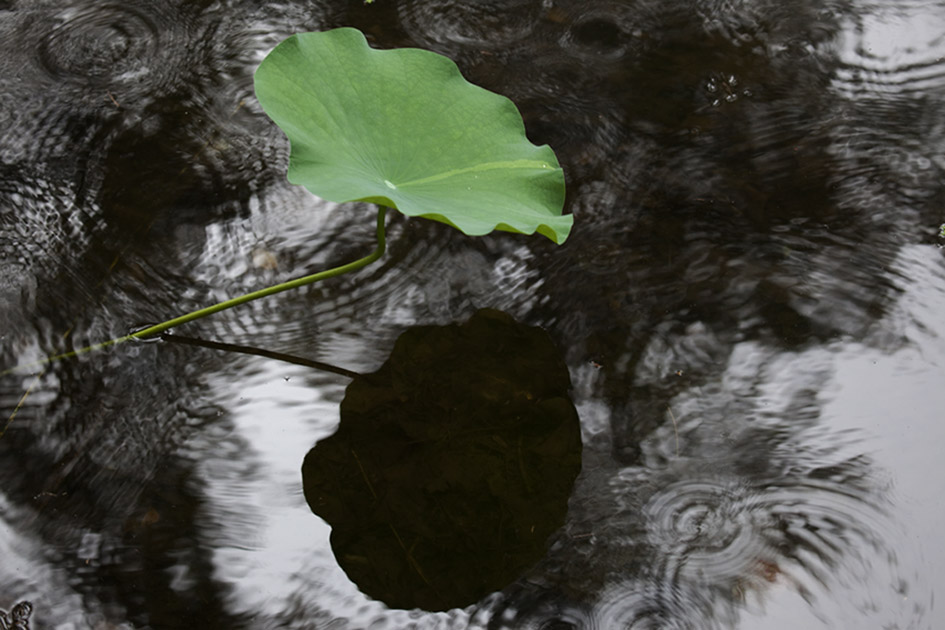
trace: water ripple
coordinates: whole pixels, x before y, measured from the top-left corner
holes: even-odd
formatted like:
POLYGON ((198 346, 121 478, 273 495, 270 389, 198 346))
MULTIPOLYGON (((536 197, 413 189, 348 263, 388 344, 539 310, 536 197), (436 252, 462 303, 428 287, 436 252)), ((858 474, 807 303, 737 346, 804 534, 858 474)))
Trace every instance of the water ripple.
POLYGON ((568 25, 559 41, 562 50, 586 60, 592 60, 597 64, 607 64, 633 57, 647 49, 649 45, 649 33, 648 24, 653 22, 653 7, 645 4, 632 6, 621 2, 602 2, 598 3, 577 3, 566 17, 562 15, 557 18, 568 25))
POLYGON ((700 613, 711 609, 711 603, 693 593, 682 593, 631 580, 610 586, 602 592, 600 599, 594 607, 594 622, 587 627, 594 630, 608 630, 614 628, 626 630, 700 630, 713 630, 717 628, 730 627, 711 617, 700 617, 700 613))
POLYGON ((145 80, 152 84, 172 82, 183 60, 189 40, 182 26, 181 16, 175 16, 156 4, 114 4, 100 5, 75 4, 61 10, 44 26, 37 53, 41 68, 56 80, 103 86, 129 85, 145 80), (154 75, 160 75, 160 79, 155 82, 154 75))
POLYGON ((501 48, 526 36, 531 32, 538 18, 540 5, 530 0, 464 2, 460 0, 408 0, 398 4, 398 11, 402 25, 411 37, 421 44, 432 47, 445 44, 458 44, 490 49, 501 48))
POLYGON ((945 89, 945 52, 943 54, 945 18, 930 2, 903 2, 884 7, 874 7, 852 20, 841 41, 840 62, 835 81, 835 89, 851 99, 870 99, 872 106, 891 108, 901 102, 945 89))
POLYGON ((736 580, 757 570, 761 558, 770 551, 759 530, 768 518, 762 509, 764 505, 757 495, 744 483, 725 479, 698 478, 676 482, 664 488, 648 502, 644 509, 649 521, 649 542, 680 564, 673 570, 677 578, 683 576, 693 579, 736 580))

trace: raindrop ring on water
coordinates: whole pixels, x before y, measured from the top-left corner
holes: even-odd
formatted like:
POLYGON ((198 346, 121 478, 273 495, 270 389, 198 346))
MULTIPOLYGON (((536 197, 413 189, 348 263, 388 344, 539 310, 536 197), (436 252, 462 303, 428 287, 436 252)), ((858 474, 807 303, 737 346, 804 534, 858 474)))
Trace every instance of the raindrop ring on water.
POLYGON ((53 77, 58 79, 105 84, 134 81, 149 73, 151 68, 161 66, 162 31, 151 16, 136 8, 118 5, 104 5, 64 10, 58 14, 56 24, 49 29, 39 45, 38 55, 41 66, 53 77))
POLYGON ((705 609, 704 603, 697 598, 695 594, 688 591, 676 591, 670 596, 662 592, 658 583, 645 583, 638 580, 630 580, 624 583, 617 583, 605 589, 593 607, 593 623, 588 627, 592 630, 607 630, 613 628, 624 630, 691 630, 692 626, 686 620, 691 619, 705 609))
POLYGON ((645 509, 650 522, 649 537, 653 544, 665 550, 682 575, 713 580, 738 579, 750 574, 767 555, 767 545, 758 522, 760 505, 747 488, 720 480, 693 480, 673 483, 651 499, 645 509))
POLYGON ((500 48, 524 37, 531 33, 539 17, 540 4, 524 0, 489 1, 471 2, 452 0, 438 1, 422 0, 409 0, 398 5, 398 13, 402 24, 407 32, 418 41, 430 45, 450 43, 492 48, 500 48))

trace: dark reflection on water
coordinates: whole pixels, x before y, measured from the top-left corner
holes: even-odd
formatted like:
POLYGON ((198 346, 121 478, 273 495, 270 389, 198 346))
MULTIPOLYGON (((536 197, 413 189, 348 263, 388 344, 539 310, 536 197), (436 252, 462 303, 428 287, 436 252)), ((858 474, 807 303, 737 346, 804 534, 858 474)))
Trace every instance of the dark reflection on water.
POLYGON ((311 518, 301 493, 298 465, 311 443, 335 431, 344 382, 334 376, 165 344, 134 345, 52 366, 38 376, 0 376, 0 610, 29 599, 36 626, 106 627, 607 628, 937 627, 945 623, 933 605, 941 513, 937 450, 943 436, 929 391, 943 382, 945 278, 937 229, 943 222, 945 8, 936 2, 537 2, 49 2, 0 2, 0 362, 4 368, 124 333, 131 327, 363 254, 373 246, 370 208, 335 208, 283 183, 287 145, 252 97, 252 72, 267 50, 290 32, 354 24, 378 46, 420 45, 454 57, 468 78, 514 99, 534 141, 552 143, 566 171, 576 231, 563 247, 508 235, 470 239, 423 221, 391 220, 389 255, 375 268, 199 323, 187 332, 373 371, 406 327, 463 321, 479 307, 495 307, 548 330, 567 356, 584 437, 583 465, 565 520, 545 558, 519 581, 466 610, 439 614, 388 610, 357 592, 331 557, 327 527, 311 518))
POLYGON ((482 309, 461 325, 412 327, 398 337, 390 356, 377 371, 353 379, 340 406, 341 421, 336 432, 316 444, 306 455, 302 468, 303 490, 309 507, 332 527, 331 546, 340 566, 364 593, 394 608, 437 611, 465 607, 512 583, 546 553, 548 537, 563 525, 574 482, 581 468, 581 434, 577 412, 569 397, 570 377, 559 352, 543 329, 522 325, 498 310, 482 309))

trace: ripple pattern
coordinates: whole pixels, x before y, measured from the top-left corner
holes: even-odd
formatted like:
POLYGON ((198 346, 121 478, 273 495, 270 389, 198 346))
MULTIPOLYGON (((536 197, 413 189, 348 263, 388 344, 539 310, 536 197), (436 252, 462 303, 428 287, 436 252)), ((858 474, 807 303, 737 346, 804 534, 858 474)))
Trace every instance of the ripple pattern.
POLYGON ((883 8, 879 7, 862 15, 845 30, 839 55, 840 62, 832 87, 853 103, 864 103, 872 114, 872 120, 885 128, 896 128, 905 133, 915 133, 918 119, 907 120, 902 115, 904 106, 928 94, 941 94, 945 86, 945 58, 942 53, 944 40, 941 35, 945 20, 941 10, 935 11, 928 2, 903 2, 883 8))
POLYGON ((693 593, 682 593, 631 580, 614 585, 603 592, 593 611, 593 623, 589 627, 595 630, 607 630, 613 628, 628 630, 710 630, 721 627, 717 619, 700 615, 710 609, 710 605, 693 593))
POLYGON ((77 4, 62 10, 54 17, 52 25, 45 26, 37 51, 40 66, 54 79, 71 82, 103 86, 132 84, 143 80, 152 85, 170 81, 179 70, 190 43, 185 36, 187 22, 179 15, 168 14, 157 4, 114 3, 103 5, 77 4))
POLYGON ((763 558, 770 553, 763 537, 763 528, 767 519, 759 508, 764 506, 744 484, 720 479, 692 479, 671 484, 652 497, 645 508, 649 526, 650 542, 679 565, 673 571, 676 575, 694 579, 735 580, 752 573, 763 558))
MULTIPOLYGON (((0 349, 0 357, 11 346, 22 343, 31 327, 26 315, 35 309, 37 293, 53 282, 63 261, 56 259, 68 251, 81 251, 91 237, 84 223, 84 213, 73 207, 71 190, 38 177, 33 177, 17 170, 0 167, 0 326, 3 330, 0 339, 4 342, 0 349)), ((84 285, 85 279, 74 278, 74 285, 84 285)), ((70 259, 66 264, 75 264, 76 259, 70 259)))
POLYGON ((474 2, 459 0, 408 0, 398 5, 399 16, 402 24, 409 34, 419 42, 434 47, 444 44, 457 44, 475 46, 482 48, 500 48, 527 36, 532 30, 538 18, 541 5, 530 0, 485 0, 474 2))
POLYGON ((649 27, 655 20, 653 8, 646 3, 632 4, 612 2, 578 3, 568 8, 568 16, 560 19, 567 25, 558 41, 562 50, 575 57, 593 61, 598 66, 602 64, 615 67, 616 62, 633 59, 648 49, 649 27))
POLYGON ((51 75, 58 78, 95 81, 117 77, 134 78, 147 71, 146 61, 159 50, 161 36, 156 26, 145 16, 133 9, 116 5, 103 15, 99 10, 91 11, 80 10, 61 14, 62 21, 54 28, 40 46, 39 54, 42 64, 51 75))

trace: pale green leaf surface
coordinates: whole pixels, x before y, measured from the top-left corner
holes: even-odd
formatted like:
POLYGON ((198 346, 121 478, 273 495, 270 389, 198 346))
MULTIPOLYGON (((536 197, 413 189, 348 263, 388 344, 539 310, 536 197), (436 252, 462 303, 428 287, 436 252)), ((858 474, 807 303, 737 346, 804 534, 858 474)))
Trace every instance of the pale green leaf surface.
POLYGON ((293 35, 278 45, 265 59, 255 73, 255 92, 265 111, 290 138, 291 151, 288 179, 322 198, 335 202, 364 201, 393 207, 410 216, 419 216, 447 223, 470 235, 483 235, 495 229, 530 234, 537 231, 559 244, 567 238, 573 219, 563 214, 564 178, 553 151, 547 146, 536 146, 527 140, 520 113, 509 99, 466 82, 451 59, 420 49, 375 50, 369 47, 363 35, 354 28, 341 28, 329 31, 293 35))

